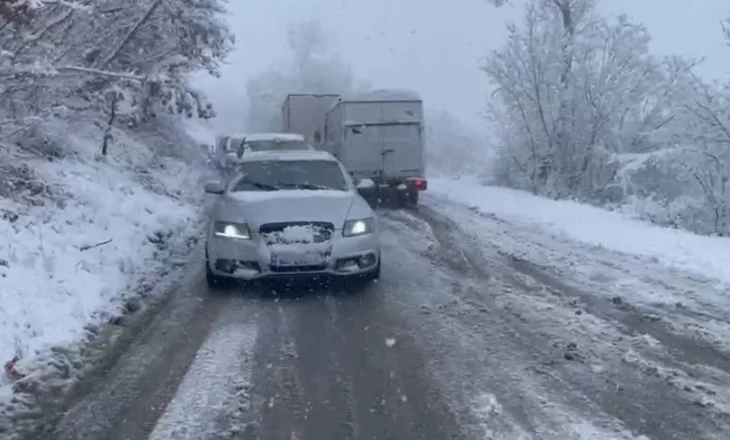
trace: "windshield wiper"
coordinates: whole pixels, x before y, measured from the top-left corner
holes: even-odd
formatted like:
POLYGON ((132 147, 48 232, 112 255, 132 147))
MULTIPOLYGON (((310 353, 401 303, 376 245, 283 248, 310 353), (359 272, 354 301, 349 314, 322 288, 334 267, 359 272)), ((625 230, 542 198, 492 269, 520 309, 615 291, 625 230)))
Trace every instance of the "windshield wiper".
POLYGON ((289 187, 297 189, 314 190, 331 190, 335 189, 328 186, 320 185, 305 183, 281 183, 280 185, 283 187, 289 187))
POLYGON ((257 188, 269 191, 276 191, 281 189, 277 186, 268 184, 245 178, 243 178, 242 181, 251 185, 257 188))

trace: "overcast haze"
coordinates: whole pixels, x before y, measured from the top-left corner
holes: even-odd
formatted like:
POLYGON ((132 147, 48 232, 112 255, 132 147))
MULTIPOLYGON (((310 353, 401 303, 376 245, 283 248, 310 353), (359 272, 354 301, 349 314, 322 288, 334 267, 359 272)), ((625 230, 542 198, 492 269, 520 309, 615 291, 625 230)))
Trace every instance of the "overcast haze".
MULTIPOLYGON (((228 128, 232 121, 241 120, 246 107, 244 86, 246 78, 268 67, 271 63, 286 58, 285 28, 293 21, 315 18, 320 20, 333 38, 331 43, 353 67, 356 75, 378 87, 404 87, 419 90, 428 107, 448 109, 466 123, 478 128, 481 123, 479 115, 486 99, 488 84, 485 77, 478 69, 479 61, 490 51, 503 45, 506 22, 520 18, 521 8, 516 6, 497 9, 487 4, 486 0, 460 0, 456 2, 441 0, 258 0, 230 1, 232 14, 229 18, 238 39, 236 51, 230 56, 222 79, 201 79, 200 85, 209 92, 228 128)), ((654 38, 653 48, 657 53, 682 55, 707 58, 697 71, 705 77, 722 79, 729 70, 730 49, 726 48, 722 39, 720 20, 726 15, 730 2, 723 0, 603 0, 603 10, 610 14, 626 13, 649 28, 654 38)))

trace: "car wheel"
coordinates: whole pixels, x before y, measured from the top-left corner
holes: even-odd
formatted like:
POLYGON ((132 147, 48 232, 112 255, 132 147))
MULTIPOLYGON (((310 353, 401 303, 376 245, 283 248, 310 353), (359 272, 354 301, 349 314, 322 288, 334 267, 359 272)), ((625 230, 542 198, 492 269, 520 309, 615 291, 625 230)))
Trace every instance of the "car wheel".
POLYGON ((212 272, 209 261, 208 257, 207 248, 206 250, 205 261, 206 277, 206 281, 208 286, 212 288, 222 288, 229 287, 232 283, 232 279, 227 277, 217 275, 212 272))
POLYGON ((381 265, 380 261, 379 261, 376 267, 370 275, 370 280, 373 281, 379 280, 381 275, 381 265))
POLYGON ((381 264, 380 257, 379 255, 378 262, 375 268, 374 268, 363 276, 363 280, 367 282, 370 282, 375 281, 379 279, 381 274, 381 264))

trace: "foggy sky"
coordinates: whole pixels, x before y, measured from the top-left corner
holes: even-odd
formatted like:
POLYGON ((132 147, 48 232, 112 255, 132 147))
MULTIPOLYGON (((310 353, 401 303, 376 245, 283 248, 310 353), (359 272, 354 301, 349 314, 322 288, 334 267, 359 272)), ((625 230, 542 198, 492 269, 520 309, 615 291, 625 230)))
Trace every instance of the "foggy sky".
MULTIPOLYGON (((482 124, 479 115, 487 99, 488 81, 478 69, 479 62, 491 50, 498 49, 504 42, 506 22, 520 19, 520 7, 493 8, 484 0, 291 0, 229 0, 232 15, 228 18, 238 39, 236 50, 227 62, 222 79, 202 78, 196 83, 210 94, 228 128, 242 118, 246 107, 244 85, 246 78, 266 68, 273 62, 287 58, 285 28, 293 21, 315 18, 320 20, 333 38, 331 44, 339 49, 344 59, 352 65, 356 74, 379 88, 400 87, 419 90, 427 106, 451 111, 467 124, 479 128, 482 124)), ((652 48, 659 54, 678 54, 695 57, 707 57, 697 72, 708 78, 724 79, 730 71, 730 50, 723 42, 720 23, 730 9, 728 0, 603 0, 602 7, 606 14, 625 13, 648 27, 654 38, 652 48)))

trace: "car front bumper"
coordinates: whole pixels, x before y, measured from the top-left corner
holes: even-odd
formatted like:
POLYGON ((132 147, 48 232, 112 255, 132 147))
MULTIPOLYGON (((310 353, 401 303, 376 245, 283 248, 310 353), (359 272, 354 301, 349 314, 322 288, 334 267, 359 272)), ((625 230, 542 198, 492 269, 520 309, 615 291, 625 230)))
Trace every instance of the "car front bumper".
POLYGON ((209 268, 214 275, 246 280, 287 278, 336 277, 345 277, 365 274, 375 269, 380 262, 380 241, 377 233, 351 237, 343 237, 339 229, 333 235, 331 241, 331 250, 323 264, 305 265, 288 267, 272 266, 272 251, 259 234, 254 234, 250 240, 235 239, 217 236, 209 232, 206 246, 209 268))

